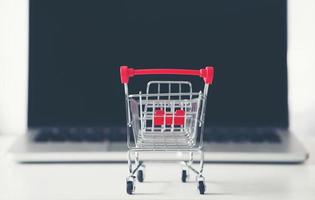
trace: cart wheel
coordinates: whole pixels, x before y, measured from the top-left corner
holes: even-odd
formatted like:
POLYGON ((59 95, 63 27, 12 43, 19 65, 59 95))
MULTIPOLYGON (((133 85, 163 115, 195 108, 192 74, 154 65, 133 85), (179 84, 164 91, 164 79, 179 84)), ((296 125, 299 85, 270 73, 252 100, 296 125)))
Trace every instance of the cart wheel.
POLYGON ((186 182, 188 175, 188 174, 187 170, 182 170, 181 178, 182 182, 186 182))
POLYGON ((144 171, 142 170, 138 170, 137 174, 137 178, 139 182, 143 182, 144 180, 144 171))
POLYGON ((133 181, 127 181, 126 190, 129 195, 131 195, 134 191, 135 187, 134 189, 134 185, 133 181))
POLYGON ((198 181, 198 187, 200 194, 204 194, 205 192, 205 186, 204 181, 198 181))

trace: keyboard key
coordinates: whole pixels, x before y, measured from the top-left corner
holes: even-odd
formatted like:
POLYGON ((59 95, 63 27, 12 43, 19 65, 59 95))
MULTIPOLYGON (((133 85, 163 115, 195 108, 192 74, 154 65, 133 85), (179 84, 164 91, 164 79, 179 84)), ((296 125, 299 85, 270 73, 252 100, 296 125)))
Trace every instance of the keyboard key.
POLYGON ((66 141, 66 137, 64 133, 53 133, 55 132, 51 133, 50 137, 50 141, 62 142, 66 141))
POLYGON ((48 142, 50 139, 49 134, 45 133, 40 133, 42 134, 37 134, 34 139, 35 142, 48 142))

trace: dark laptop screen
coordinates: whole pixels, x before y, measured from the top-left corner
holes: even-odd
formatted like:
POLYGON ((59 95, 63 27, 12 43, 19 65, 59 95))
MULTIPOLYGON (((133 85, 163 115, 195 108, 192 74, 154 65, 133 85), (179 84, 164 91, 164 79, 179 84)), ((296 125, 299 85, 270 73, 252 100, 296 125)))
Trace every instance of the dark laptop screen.
MULTIPOLYGON (((55 126, 123 126, 125 121, 125 111, 123 89, 119 79, 119 65, 127 65, 134 67, 156 67, 199 68, 209 65, 215 66, 215 78, 209 94, 207 114, 207 124, 211 126, 273 126, 288 127, 286 43, 286 0, 116 0, 30 0, 29 96, 28 119, 28 127, 55 126)), ((156 79, 152 76, 136 78, 129 83, 134 86, 133 92, 144 86, 139 83, 156 79)), ((194 84, 203 85, 203 81, 192 79, 194 84)), ((165 78, 172 79, 173 75, 165 78)), ((182 80, 183 76, 175 79, 182 80)))

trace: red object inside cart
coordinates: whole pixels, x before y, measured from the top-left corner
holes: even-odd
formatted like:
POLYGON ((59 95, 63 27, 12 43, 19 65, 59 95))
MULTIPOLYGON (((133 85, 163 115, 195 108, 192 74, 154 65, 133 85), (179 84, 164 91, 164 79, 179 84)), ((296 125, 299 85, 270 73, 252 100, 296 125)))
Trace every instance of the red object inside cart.
POLYGON ((160 109, 156 109, 154 113, 154 125, 158 126, 165 125, 184 125, 185 121, 185 111, 183 110, 176 110, 175 113, 166 113, 164 110, 160 109))

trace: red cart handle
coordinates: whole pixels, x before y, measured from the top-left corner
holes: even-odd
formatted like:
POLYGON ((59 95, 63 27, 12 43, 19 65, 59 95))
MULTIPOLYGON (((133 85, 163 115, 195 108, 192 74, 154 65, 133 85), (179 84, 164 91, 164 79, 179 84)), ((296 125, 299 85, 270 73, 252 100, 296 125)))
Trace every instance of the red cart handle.
POLYGON ((141 75, 150 75, 163 74, 184 75, 198 76, 204 79, 205 84, 212 84, 213 80, 214 72, 214 68, 211 66, 207 66, 206 68, 198 70, 178 69, 138 69, 128 68, 128 66, 121 66, 120 69, 120 73, 121 83, 124 84, 128 84, 130 76, 131 77, 141 75))

